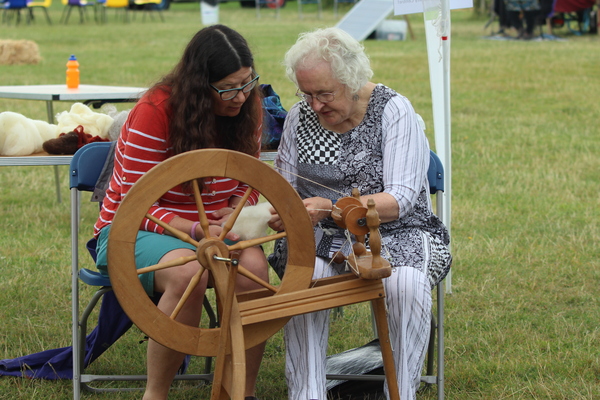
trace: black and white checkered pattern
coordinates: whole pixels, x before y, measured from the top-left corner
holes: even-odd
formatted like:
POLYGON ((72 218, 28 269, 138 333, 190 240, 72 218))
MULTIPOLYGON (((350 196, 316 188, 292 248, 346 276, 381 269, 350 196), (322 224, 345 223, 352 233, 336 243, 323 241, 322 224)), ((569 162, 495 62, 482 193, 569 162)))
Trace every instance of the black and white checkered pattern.
POLYGON ((320 124, 317 116, 307 103, 301 105, 300 125, 298 125, 297 138, 299 157, 299 162, 304 163, 326 165, 334 163, 339 158, 339 153, 341 140, 339 134, 325 129, 320 124))

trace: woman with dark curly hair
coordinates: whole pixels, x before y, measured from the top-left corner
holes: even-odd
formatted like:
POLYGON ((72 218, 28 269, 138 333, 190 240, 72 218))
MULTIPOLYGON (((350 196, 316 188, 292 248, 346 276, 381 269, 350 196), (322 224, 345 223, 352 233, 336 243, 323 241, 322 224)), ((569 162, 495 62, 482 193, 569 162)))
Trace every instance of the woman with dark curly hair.
MULTIPOLYGON (((235 150, 259 157, 262 128, 262 110, 253 57, 246 40, 237 32, 223 25, 215 25, 200 30, 187 46, 180 61, 171 72, 150 88, 130 113, 117 142, 113 174, 94 229, 97 240, 97 268, 107 275, 106 250, 111 223, 120 203, 134 183, 152 167, 175 155, 198 149, 215 148, 235 150)), ((200 182, 203 202, 212 236, 218 236, 223 223, 237 206, 253 205, 257 203, 259 194, 254 190, 246 204, 239 204, 248 186, 231 179, 217 177, 200 182)), ((136 267, 141 268, 195 254, 196 248, 172 236, 160 226, 146 219, 141 224, 136 243, 136 267)), ((198 240, 204 236, 190 184, 178 185, 163 195, 147 212, 153 216, 198 240)), ((173 311, 189 282, 200 268, 197 260, 184 265, 139 275, 142 285, 150 296, 161 293, 158 308, 168 315, 173 311)), ((147 352, 147 368, 148 380, 143 400, 166 399, 173 379, 185 356, 150 340, 147 352)), ((198 327, 207 280, 205 273, 176 319, 185 324, 198 327)), ((264 254, 258 246, 242 251, 240 261, 245 267, 264 280, 268 281, 267 264, 264 254)), ((263 343, 247 351, 246 399, 254 399, 255 382, 264 349, 263 343)), ((246 291, 258 288, 257 284, 242 276, 237 276, 236 291, 246 291)), ((237 240, 238 236, 230 232, 226 238, 237 240)))

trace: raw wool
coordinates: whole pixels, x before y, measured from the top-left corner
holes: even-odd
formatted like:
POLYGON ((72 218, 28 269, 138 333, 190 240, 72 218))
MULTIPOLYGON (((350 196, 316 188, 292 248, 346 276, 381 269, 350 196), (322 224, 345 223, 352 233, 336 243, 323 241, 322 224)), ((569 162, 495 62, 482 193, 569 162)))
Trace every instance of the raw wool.
POLYGON ((270 210, 272 207, 269 202, 264 202, 256 205, 243 207, 231 231, 239 235, 241 240, 248 240, 265 237, 271 215, 270 210))
POLYGON ((13 156, 23 156, 33 154, 42 151, 43 142, 49 139, 57 137, 58 130, 56 125, 52 125, 44 121, 32 120, 20 114, 8 111, 0 113, 0 155, 13 156))
MULTIPOLYGON (((58 130, 58 126, 53 124, 49 124, 48 122, 40 120, 33 120, 33 122, 36 126, 41 137, 43 142, 57 137, 59 133, 58 130)), ((41 151, 41 147, 40 149, 37 151, 41 151)))
POLYGON ((106 114, 93 112, 89 107, 81 103, 74 103, 69 112, 65 111, 57 114, 56 118, 58 123, 58 129, 60 133, 66 133, 74 131, 80 125, 84 127, 84 132, 93 136, 98 136, 103 139, 108 139, 109 135, 108 136, 109 129, 113 123, 113 118, 106 114))
POLYGON ((0 40, 0 65, 38 64, 41 60, 38 46, 35 42, 28 40, 0 40))

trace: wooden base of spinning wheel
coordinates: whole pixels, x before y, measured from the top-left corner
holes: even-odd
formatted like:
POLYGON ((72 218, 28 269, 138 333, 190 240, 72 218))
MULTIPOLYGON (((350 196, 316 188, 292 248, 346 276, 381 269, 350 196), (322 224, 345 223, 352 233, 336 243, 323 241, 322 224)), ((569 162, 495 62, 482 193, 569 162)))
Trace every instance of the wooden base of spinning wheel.
POLYGON ((289 183, 269 166, 250 156, 232 151, 211 149, 188 152, 168 159, 147 172, 130 190, 120 206, 112 224, 108 247, 108 267, 113 289, 124 311, 143 332, 160 344, 184 354, 217 357, 211 400, 244 400, 246 363, 245 350, 263 342, 282 328, 291 316, 367 301, 372 302, 381 344, 385 372, 392 400, 399 400, 398 389, 388 330, 385 306, 385 293, 381 279, 391 269, 383 261, 373 240, 378 230, 369 225, 380 224, 373 204, 365 214, 370 240, 371 251, 356 257, 360 278, 351 274, 312 282, 315 248, 312 224, 303 203, 289 183), (148 267, 144 271, 174 267, 197 259, 201 267, 196 278, 191 281, 189 289, 205 270, 210 270, 221 312, 221 327, 208 329, 184 325, 176 321, 177 312, 187 300, 186 293, 171 316, 164 314, 149 300, 138 278, 140 271, 135 268, 135 244, 139 226, 145 218, 153 219, 146 212, 154 202, 170 189, 184 182, 192 182, 200 222, 206 237, 198 243, 186 234, 164 225, 170 234, 197 247, 197 256, 148 267), (241 207, 231 215, 219 237, 209 237, 207 220, 197 183, 198 178, 227 177, 247 184, 249 188, 241 202, 245 202, 253 188, 259 191, 271 204, 279 214, 285 227, 285 232, 231 245, 225 244, 224 237, 233 225, 241 207), (279 286, 275 287, 251 275, 235 258, 236 252, 280 238, 286 236, 288 244, 288 256, 285 274, 279 286), (238 272, 263 285, 263 289, 236 295, 234 291, 234 282, 238 272))

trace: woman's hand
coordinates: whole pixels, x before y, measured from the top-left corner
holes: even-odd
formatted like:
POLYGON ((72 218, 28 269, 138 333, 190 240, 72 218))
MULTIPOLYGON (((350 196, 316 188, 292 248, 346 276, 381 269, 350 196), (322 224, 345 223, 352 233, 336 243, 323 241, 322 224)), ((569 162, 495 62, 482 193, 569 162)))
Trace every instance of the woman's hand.
POLYGON ((332 200, 320 197, 313 197, 302 200, 308 212, 312 223, 314 227, 317 223, 326 218, 330 216, 333 207, 332 200))
POLYGON ((225 207, 211 213, 214 219, 209 220, 209 224, 211 225, 215 225, 222 226, 228 219, 233 212, 234 208, 229 207, 225 207))
MULTIPOLYGON (((169 225, 178 230, 187 233, 191 236, 191 230, 194 226, 196 239, 200 240, 205 237, 204 231, 202 228, 201 224, 194 224, 194 222, 183 218, 176 215, 169 223, 169 225)), ((213 220, 209 220, 209 225, 208 229, 210 237, 219 237, 223 229, 222 229, 221 225, 217 225, 213 220)), ((240 239, 239 235, 231 232, 228 232, 225 238, 235 241, 241 240, 240 239)), ((172 235, 168 230, 165 230, 163 234, 172 235)), ((227 216, 228 217, 230 213, 228 213, 227 216)))
MULTIPOLYGON (((210 226, 209 224, 209 233, 211 237, 219 237, 222 231, 223 230, 221 226, 211 224, 210 226)), ((229 233, 224 237, 234 242, 239 241, 240 239, 239 235, 231 232, 227 232, 229 233)), ((196 228, 197 232, 197 238, 199 239, 204 238, 204 233, 199 224, 196 228)))
MULTIPOLYGON (((331 200, 329 199, 318 197, 304 199, 303 202, 311 219, 312 225, 315 226, 320 221, 330 216, 333 205, 331 200)), ((278 232, 283 231, 284 227, 280 217, 276 212, 274 208, 271 208, 271 218, 268 224, 270 228, 278 232)))
POLYGON ((279 215, 273 207, 270 208, 271 217, 268 223, 268 226, 272 229, 277 232, 280 232, 284 230, 284 227, 281 219, 279 215))

